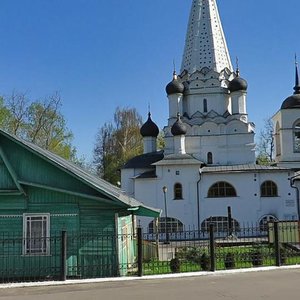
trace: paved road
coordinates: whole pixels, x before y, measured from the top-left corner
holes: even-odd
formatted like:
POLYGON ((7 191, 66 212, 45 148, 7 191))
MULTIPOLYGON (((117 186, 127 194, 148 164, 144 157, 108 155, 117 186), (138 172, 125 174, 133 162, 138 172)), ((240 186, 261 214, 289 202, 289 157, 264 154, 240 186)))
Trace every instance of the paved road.
POLYGON ((97 299, 114 300, 118 299, 127 300, 195 300, 204 299, 202 300, 233 299, 237 300, 270 299, 274 300, 285 299, 299 299, 300 293, 300 269, 283 270, 215 276, 211 276, 176 279, 150 280, 103 283, 65 286, 22 288, 0 290, 0 300, 30 300, 70 300, 92 300, 97 299))

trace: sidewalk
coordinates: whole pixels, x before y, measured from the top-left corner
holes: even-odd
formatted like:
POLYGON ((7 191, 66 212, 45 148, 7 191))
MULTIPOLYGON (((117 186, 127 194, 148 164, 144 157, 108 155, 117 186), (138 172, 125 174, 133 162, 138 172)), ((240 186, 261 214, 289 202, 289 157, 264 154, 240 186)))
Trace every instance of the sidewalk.
POLYGON ((292 266, 270 267, 249 268, 245 269, 226 270, 211 272, 199 272, 181 273, 158 275, 154 275, 139 277, 125 277, 107 278, 87 279, 77 280, 55 281, 32 282, 20 283, 16 283, 0 284, 0 289, 18 288, 27 287, 34 287, 57 286, 73 285, 84 284, 99 283, 110 282, 124 282, 131 281, 150 280, 161 279, 184 278, 194 277, 209 276, 223 276, 231 274, 237 274, 258 272, 262 272, 280 270, 287 270, 300 269, 300 265, 294 265, 292 266))

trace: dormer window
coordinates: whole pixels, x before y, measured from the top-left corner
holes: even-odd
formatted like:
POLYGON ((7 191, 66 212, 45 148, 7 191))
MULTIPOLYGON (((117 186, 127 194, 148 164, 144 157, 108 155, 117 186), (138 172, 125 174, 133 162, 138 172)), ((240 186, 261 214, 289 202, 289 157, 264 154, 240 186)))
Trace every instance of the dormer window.
POLYGON ((298 120, 296 124, 295 124, 293 129, 294 141, 294 152, 300 152, 300 121, 298 120))

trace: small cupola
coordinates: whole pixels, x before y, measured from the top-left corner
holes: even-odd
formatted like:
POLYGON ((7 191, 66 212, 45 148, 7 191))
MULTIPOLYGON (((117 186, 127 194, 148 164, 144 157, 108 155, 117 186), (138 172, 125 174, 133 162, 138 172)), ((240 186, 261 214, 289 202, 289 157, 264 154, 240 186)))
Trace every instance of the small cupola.
POLYGON ((246 80, 240 77, 240 73, 238 68, 237 67, 236 73, 236 77, 232 80, 229 83, 228 88, 231 93, 233 92, 240 91, 247 91, 248 85, 246 80))
POLYGON ((167 95, 178 94, 183 94, 185 89, 184 85, 178 80, 178 77, 175 71, 174 71, 173 75, 173 79, 166 87, 166 91, 167 95))
POLYGON ((171 132, 173 136, 176 136, 185 135, 187 131, 187 127, 186 126, 182 121, 180 117, 180 115, 178 112, 177 116, 177 120, 173 125, 171 129, 171 132))
POLYGON ((287 98, 282 104, 281 109, 291 109, 300 108, 300 89, 299 80, 298 65, 296 61, 295 83, 294 92, 294 94, 287 98))
POLYGON ((157 137, 159 133, 159 129, 157 125, 152 121, 151 117, 151 113, 149 111, 147 121, 143 124, 140 130, 140 134, 144 137, 157 137))

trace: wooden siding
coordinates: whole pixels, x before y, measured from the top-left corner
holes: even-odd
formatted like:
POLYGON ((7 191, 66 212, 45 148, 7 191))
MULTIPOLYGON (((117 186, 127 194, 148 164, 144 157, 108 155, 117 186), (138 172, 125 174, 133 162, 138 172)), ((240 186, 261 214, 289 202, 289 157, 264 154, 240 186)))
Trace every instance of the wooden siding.
POLYGON ((52 187, 64 189, 80 193, 84 193, 88 195, 97 196, 107 198, 103 193, 103 195, 71 175, 49 162, 35 154, 25 149, 19 145, 7 139, 2 138, 1 136, 0 141, 6 156, 19 178, 20 178, 24 181, 42 184, 52 187))

